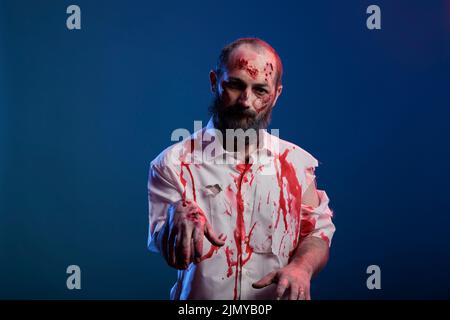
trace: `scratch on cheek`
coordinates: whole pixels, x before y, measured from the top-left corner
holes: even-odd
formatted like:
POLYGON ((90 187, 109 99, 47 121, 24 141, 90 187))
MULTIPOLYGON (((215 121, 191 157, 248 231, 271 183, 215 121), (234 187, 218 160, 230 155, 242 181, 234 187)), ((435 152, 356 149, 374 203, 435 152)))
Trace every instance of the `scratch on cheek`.
POLYGON ((269 94, 259 98, 257 98, 254 103, 254 106, 257 111, 260 112, 270 106, 274 96, 273 94, 269 94))

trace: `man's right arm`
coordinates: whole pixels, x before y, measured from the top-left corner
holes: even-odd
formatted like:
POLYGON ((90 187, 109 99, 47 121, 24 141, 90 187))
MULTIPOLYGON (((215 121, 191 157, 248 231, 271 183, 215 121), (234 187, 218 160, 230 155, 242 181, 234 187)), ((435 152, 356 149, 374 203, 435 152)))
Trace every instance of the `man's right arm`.
POLYGON ((148 186, 149 214, 149 234, 148 247, 151 251, 160 252, 170 266, 179 269, 186 269, 191 262, 199 263, 202 259, 203 245, 203 241, 204 235, 214 246, 221 246, 226 242, 222 235, 216 236, 202 209, 192 200, 186 199, 181 199, 181 193, 171 181, 176 181, 176 174, 167 167, 161 168, 156 165, 152 164, 150 168, 148 186))
POLYGON ((165 226, 169 209, 172 204, 181 200, 181 194, 176 183, 176 173, 171 170, 168 166, 161 166, 154 161, 150 164, 147 187, 148 193, 149 224, 148 245, 149 250, 155 252, 161 252, 161 239, 158 237, 165 226))

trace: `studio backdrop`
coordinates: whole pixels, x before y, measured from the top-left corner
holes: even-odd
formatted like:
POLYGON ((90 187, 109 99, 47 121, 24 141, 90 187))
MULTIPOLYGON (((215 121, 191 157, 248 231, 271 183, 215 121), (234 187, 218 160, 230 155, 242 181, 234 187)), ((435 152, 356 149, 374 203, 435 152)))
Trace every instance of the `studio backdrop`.
POLYGON ((258 37, 268 42, 278 51, 284 64, 283 91, 273 112, 271 127, 280 129, 280 137, 301 146, 319 160, 317 187, 327 190, 336 228, 328 265, 312 283, 312 299, 407 299, 450 298, 450 240, 449 171, 450 61, 450 1, 262 1, 50 1, 11 0, 0 3, 0 299, 167 299, 177 271, 168 267, 162 258, 147 249, 148 225, 147 181, 150 161, 172 143, 171 134, 177 127, 194 131, 194 119, 206 125, 211 97, 209 75, 223 46, 240 37, 258 37), (81 273, 81 288, 70 290, 67 285, 68 266, 78 266, 81 273), (369 28, 367 8, 375 4, 380 10, 380 28, 369 28), (367 288, 370 266, 379 267, 382 288, 367 288), (73 12, 67 9, 74 4, 80 11, 79 27, 68 19, 73 12))

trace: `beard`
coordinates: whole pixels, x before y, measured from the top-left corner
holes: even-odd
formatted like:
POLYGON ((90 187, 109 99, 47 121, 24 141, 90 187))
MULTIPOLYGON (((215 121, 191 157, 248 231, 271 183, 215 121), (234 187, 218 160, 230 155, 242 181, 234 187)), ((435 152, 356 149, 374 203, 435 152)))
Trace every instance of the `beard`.
POLYGON ((215 95, 210 105, 209 110, 213 118, 214 127, 219 130, 224 134, 227 129, 241 129, 245 131, 249 129, 254 129, 257 133, 261 129, 267 129, 268 125, 270 124, 272 111, 272 106, 268 107, 264 110, 258 113, 252 109, 246 107, 239 103, 229 106, 224 106, 222 101, 218 95, 215 95))

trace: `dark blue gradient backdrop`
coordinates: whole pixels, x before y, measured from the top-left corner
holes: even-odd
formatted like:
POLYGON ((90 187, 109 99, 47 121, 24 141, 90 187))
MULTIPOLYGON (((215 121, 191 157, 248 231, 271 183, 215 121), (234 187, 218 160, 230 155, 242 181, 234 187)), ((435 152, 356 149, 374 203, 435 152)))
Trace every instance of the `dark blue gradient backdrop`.
POLYGON ((285 66, 284 91, 274 111, 271 128, 279 128, 281 137, 305 148, 319 159, 318 185, 329 193, 337 227, 328 266, 313 283, 313 299, 361 299, 450 298, 450 212, 449 199, 450 33, 450 1, 219 1, 37 1, 0 1, 0 299, 166 299, 176 273, 168 268, 160 257, 147 251, 147 177, 149 162, 170 143, 170 133, 176 128, 193 129, 193 120, 207 121, 210 98, 208 74, 222 46, 238 37, 255 36, 265 39, 278 50, 285 66), (71 3, 81 6, 82 30, 70 32, 66 27, 66 9, 71 3), (366 8, 372 4, 380 5, 382 12, 382 30, 370 31, 366 28, 366 8), (72 264, 81 266, 81 290, 66 289, 66 267, 72 264), (368 291, 366 269, 371 263, 381 267, 381 290, 368 291))

